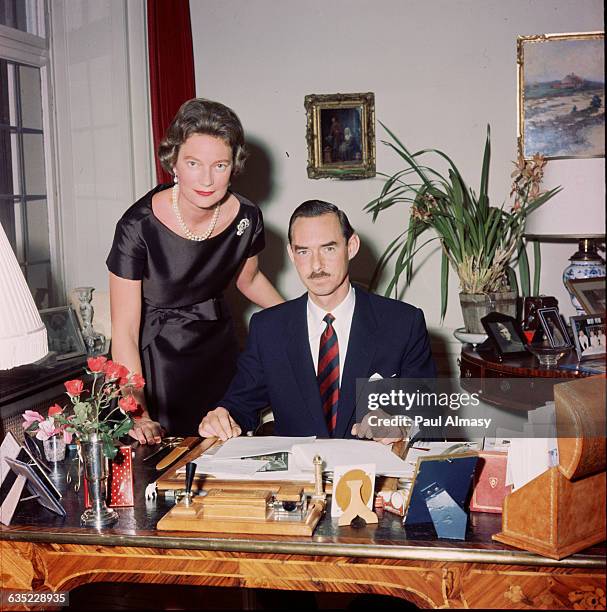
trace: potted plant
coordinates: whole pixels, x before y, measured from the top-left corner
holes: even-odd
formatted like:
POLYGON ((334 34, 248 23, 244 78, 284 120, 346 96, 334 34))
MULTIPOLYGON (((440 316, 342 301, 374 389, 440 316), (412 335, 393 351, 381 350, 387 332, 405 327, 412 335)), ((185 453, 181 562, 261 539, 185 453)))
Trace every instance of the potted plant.
POLYGON ((383 143, 394 150, 405 161, 405 167, 392 175, 383 175, 386 179, 380 195, 364 208, 373 215, 373 222, 383 210, 400 203, 410 205, 408 223, 404 229, 389 245, 380 259, 371 284, 375 284, 380 274, 390 260, 395 259, 393 274, 385 293, 398 294, 398 282, 403 274, 407 286, 412 278, 414 255, 432 240, 439 240, 442 248, 441 275, 441 321, 447 309, 449 265, 457 272, 460 283, 460 298, 467 332, 484 333, 479 319, 492 310, 515 316, 518 285, 512 267, 517 261, 524 291, 529 291, 529 268, 523 242, 525 223, 528 215, 560 191, 560 186, 543 193, 540 186, 546 161, 538 154, 528 161, 520 157, 512 174, 514 179, 511 194, 515 198, 511 208, 490 206, 488 193, 490 158, 490 129, 488 125, 478 194, 468 186, 453 161, 441 150, 427 149, 411 153, 389 129, 381 123, 392 139, 383 143), (437 156, 448 169, 445 175, 421 161, 421 157, 428 154, 437 156), (431 229, 434 235, 418 246, 418 240, 431 229))

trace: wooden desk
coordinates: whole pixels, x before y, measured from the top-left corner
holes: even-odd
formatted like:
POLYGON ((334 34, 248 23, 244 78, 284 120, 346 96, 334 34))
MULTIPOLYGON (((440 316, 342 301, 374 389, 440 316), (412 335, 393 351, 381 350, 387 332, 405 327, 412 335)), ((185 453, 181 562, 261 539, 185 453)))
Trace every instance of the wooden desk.
MULTIPOLYGON (((136 463, 136 508, 119 509, 120 520, 116 527, 99 532, 78 527, 83 502, 69 489, 63 501, 69 516, 64 519, 51 514, 32 501, 22 502, 12 526, 0 528, 0 586, 4 589, 48 590, 69 590, 90 582, 132 582, 382 594, 403 598, 423 608, 453 607, 546 609, 571 608, 576 602, 589 609, 605 594, 605 546, 595 547, 559 562, 492 542, 489 536, 500 529, 501 516, 473 513, 467 542, 438 540, 424 533, 405 534, 398 517, 385 513, 378 524, 361 529, 337 528, 336 522, 325 516, 313 537, 226 536, 221 534, 189 534, 155 531, 156 522, 171 506, 162 496, 151 502, 144 501, 144 486, 155 477, 155 471, 139 460, 151 449, 138 449, 136 463)), ((56 474, 57 483, 65 490, 63 474, 56 474)))

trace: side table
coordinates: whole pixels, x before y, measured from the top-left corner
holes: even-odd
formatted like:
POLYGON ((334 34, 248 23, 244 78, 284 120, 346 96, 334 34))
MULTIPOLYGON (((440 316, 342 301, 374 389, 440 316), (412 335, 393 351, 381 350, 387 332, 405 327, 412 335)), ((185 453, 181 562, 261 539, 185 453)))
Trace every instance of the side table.
POLYGON ((581 367, 574 353, 566 356, 559 365, 578 365, 576 369, 540 368, 537 359, 532 355, 506 359, 502 361, 478 352, 472 345, 463 345, 459 362, 462 385, 467 391, 474 392, 480 391, 486 401, 506 409, 519 410, 527 410, 535 408, 544 403, 553 400, 553 386, 567 379, 573 379, 593 375, 581 367), (515 382, 511 379, 522 379, 515 382))

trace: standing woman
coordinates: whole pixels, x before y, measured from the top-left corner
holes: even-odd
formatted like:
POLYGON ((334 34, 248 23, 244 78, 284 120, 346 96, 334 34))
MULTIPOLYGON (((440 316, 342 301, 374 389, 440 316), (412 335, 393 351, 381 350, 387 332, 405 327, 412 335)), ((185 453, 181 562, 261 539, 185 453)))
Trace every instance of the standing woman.
POLYGON ((229 190, 231 177, 242 171, 246 155, 242 125, 234 112, 222 104, 203 99, 192 99, 183 104, 169 127, 158 151, 162 166, 174 176, 174 185, 159 185, 128 209, 117 224, 114 241, 106 263, 110 272, 110 284, 113 358, 135 372, 142 372, 146 380, 145 393, 137 398, 144 409, 130 434, 144 444, 159 442, 164 430, 172 435, 194 435, 202 417, 220 400, 234 373, 238 349, 233 323, 222 293, 234 279, 239 290, 251 301, 263 308, 282 303, 282 298, 258 267, 258 253, 264 248, 264 230, 261 210, 247 199, 229 190))

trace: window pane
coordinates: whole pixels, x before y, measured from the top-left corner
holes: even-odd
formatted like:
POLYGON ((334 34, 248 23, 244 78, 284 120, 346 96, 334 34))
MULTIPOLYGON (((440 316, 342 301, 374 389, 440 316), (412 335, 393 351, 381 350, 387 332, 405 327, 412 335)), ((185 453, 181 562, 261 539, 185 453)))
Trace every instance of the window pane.
POLYGON ((0 195, 10 195, 14 193, 13 188, 12 148, 11 143, 11 136, 9 130, 0 128, 0 195))
POLYGON ((27 259, 29 262, 45 260, 50 260, 49 237, 48 217, 47 204, 46 199, 26 202, 26 210, 28 234, 28 242, 27 259))
POLYGON ((29 287, 31 291, 38 309, 49 307, 50 301, 51 276, 50 271, 50 263, 27 266, 26 275, 29 287))
POLYGON ((22 263, 26 261, 25 244, 25 230, 23 220, 23 203, 19 200, 15 200, 14 205, 15 240, 15 244, 14 248, 18 262, 22 263))
POLYGON ((15 89, 15 74, 16 68, 15 64, 4 60, 0 60, 0 124, 17 126, 17 119, 15 89))
POLYGON ((36 68, 24 66, 19 66, 19 73, 20 96, 21 106, 21 126, 25 128, 42 129, 42 116, 41 111, 42 107, 40 77, 40 70, 36 68))
POLYGON ((45 164, 42 134, 32 134, 22 133, 23 145, 24 168, 25 180, 25 192, 29 195, 42 195, 46 193, 45 172, 45 164))
POLYGON ((13 251, 17 251, 16 237, 15 208, 14 200, 7 198, 0 198, 0 222, 6 234, 13 251))
POLYGON ((9 96, 8 73, 8 64, 6 60, 0 59, 0 124, 9 124, 9 96))
POLYGON ((0 24, 26 32, 38 35, 44 35, 37 31, 37 2, 30 0, 0 0, 0 24))
POLYGON ((9 27, 21 30, 22 31, 27 31, 26 6, 25 0, 0 0, 0 23, 9 27))

